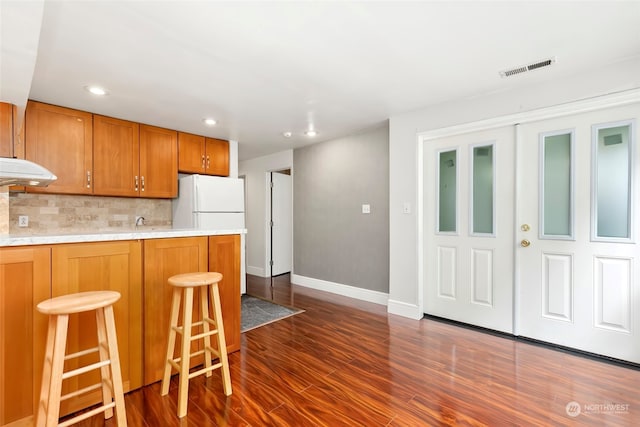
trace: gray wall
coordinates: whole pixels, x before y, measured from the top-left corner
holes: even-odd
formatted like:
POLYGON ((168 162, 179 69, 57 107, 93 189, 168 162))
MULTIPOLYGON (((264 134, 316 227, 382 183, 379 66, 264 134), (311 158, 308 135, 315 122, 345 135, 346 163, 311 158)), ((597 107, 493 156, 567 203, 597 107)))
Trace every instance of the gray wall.
POLYGON ((294 170, 293 208, 294 212, 294 271, 296 275, 387 293, 389 289, 389 128, 386 124, 359 134, 294 150, 293 156, 294 170), (371 204, 371 214, 362 214, 362 204, 371 204))

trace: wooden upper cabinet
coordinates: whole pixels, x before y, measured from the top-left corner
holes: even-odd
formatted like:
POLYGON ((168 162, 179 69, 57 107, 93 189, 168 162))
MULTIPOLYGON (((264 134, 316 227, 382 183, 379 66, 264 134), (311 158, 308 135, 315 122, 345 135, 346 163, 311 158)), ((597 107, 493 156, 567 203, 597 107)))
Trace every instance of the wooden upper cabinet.
POLYGON ((140 197, 165 198, 176 198, 178 191, 178 153, 177 132, 175 131, 147 125, 140 125, 140 193, 140 197))
POLYGON ((210 175, 227 176, 229 175, 229 142, 225 140, 207 138, 205 139, 206 151, 206 173, 210 175))
POLYGON ((0 102, 0 157, 14 157, 13 146, 13 138, 14 134, 13 119, 13 105, 8 103, 0 102))
POLYGON ((180 172, 204 174, 205 172, 206 159, 205 152, 205 137, 181 132, 178 133, 179 155, 178 167, 180 172))
POLYGON ((229 141, 188 134, 180 132, 178 137, 179 145, 179 171, 186 173, 194 173, 223 176, 229 176, 229 141))
POLYGON ((92 181, 93 166, 92 141, 92 114, 71 109, 44 104, 39 102, 29 101, 26 112, 26 159, 42 165, 56 175, 58 179, 46 188, 36 187, 29 187, 26 191, 48 193, 93 194, 92 181))
POLYGON ((139 169, 140 159, 139 124, 132 122, 102 116, 94 115, 93 122, 94 184, 94 195, 138 197, 140 185, 139 169))

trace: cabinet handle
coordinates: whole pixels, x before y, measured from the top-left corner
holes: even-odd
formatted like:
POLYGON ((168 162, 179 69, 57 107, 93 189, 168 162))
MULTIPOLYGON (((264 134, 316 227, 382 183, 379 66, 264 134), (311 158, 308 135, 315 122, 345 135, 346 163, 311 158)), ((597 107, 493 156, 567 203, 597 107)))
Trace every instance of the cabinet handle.
POLYGON ((138 176, 135 176, 135 190, 137 193, 139 185, 139 180, 138 176))
POLYGON ((206 156, 202 155, 202 168, 205 168, 205 157, 206 156))
POLYGON ((206 168, 210 168, 210 157, 208 156, 205 158, 207 159, 207 163, 206 168))
POLYGON ((89 171, 87 171, 86 176, 86 186, 87 188, 91 188, 91 172, 89 171))
POLYGON ((143 176, 141 176, 141 191, 144 192, 145 190, 145 177, 143 176))

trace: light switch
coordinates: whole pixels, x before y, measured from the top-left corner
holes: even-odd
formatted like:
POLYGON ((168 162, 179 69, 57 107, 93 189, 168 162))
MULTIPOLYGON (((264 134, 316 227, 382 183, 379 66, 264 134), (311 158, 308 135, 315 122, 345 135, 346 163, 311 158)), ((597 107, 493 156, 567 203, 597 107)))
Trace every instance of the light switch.
POLYGON ((406 214, 410 214, 411 212, 411 206, 410 202, 405 202, 403 205, 403 213, 406 214))
POLYGON ((369 214, 371 212, 370 205, 371 204, 362 204, 362 213, 365 214, 369 214))

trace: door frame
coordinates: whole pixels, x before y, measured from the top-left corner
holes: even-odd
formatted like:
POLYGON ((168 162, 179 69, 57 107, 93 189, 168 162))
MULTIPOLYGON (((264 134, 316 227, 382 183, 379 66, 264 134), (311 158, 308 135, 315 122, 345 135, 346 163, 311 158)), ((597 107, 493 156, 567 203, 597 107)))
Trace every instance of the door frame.
MULTIPOLYGON (((272 257, 272 232, 271 228, 272 212, 272 200, 271 173, 282 173, 287 170, 293 181, 293 166, 289 167, 283 167, 269 170, 265 172, 265 265, 265 277, 269 278, 273 277, 271 261, 272 257)), ((291 204, 293 209, 293 187, 291 196, 292 200, 291 204)), ((293 257, 293 239, 291 243, 292 253, 292 259, 293 257)), ((293 262, 292 260, 291 272, 293 275, 293 262)), ((292 222, 293 220, 293 213, 292 215, 292 222)))
MULTIPOLYGON (((516 157, 514 208, 514 225, 517 225, 518 214, 517 201, 518 194, 522 194, 521 183, 517 172, 521 169, 517 163, 521 160, 518 154, 518 148, 522 142, 521 130, 519 124, 572 115, 640 102, 640 89, 630 90, 542 108, 488 119, 416 133, 417 185, 417 202, 416 207, 418 239, 417 249, 418 255, 418 304, 419 314, 424 314, 425 276, 425 264, 426 240, 424 224, 425 207, 424 186, 425 173, 424 156, 425 145, 431 141, 446 137, 487 130, 508 126, 514 126, 515 140, 514 153, 516 157)), ((514 278, 513 303, 514 310, 513 317, 514 335, 518 336, 520 331, 518 323, 518 304, 520 297, 520 284, 518 278, 518 273, 520 264, 519 255, 514 242, 514 278)), ((514 229, 514 238, 519 240, 520 234, 514 229)))

